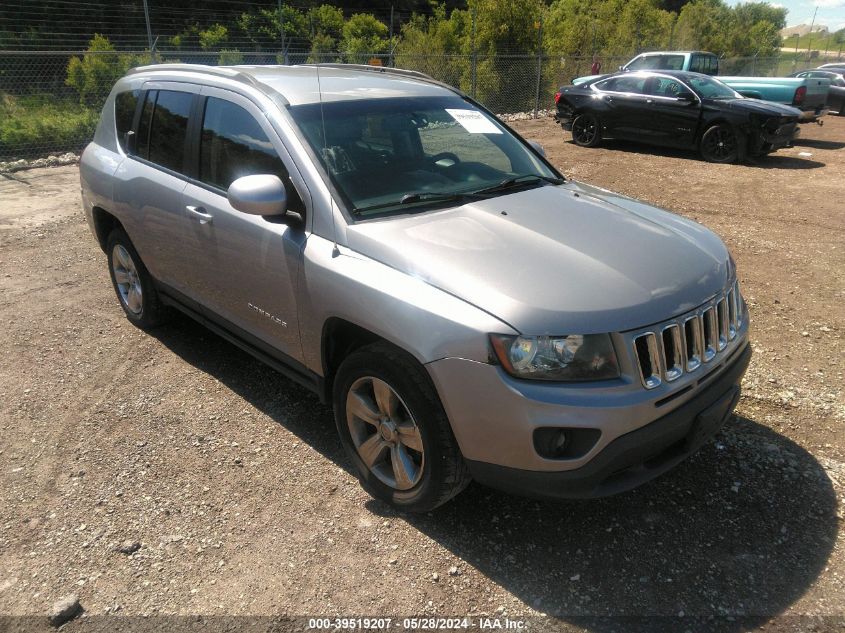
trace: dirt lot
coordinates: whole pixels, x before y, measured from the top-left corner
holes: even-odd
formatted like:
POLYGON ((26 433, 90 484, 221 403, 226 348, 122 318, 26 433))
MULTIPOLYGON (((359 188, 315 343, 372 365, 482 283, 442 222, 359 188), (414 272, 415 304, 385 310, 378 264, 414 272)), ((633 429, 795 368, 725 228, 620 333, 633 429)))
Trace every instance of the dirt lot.
MULTIPOLYGON (((548 120, 515 124, 524 135, 543 142, 551 159, 572 177, 652 202, 704 223, 718 232, 733 251, 751 311, 754 355, 736 417, 712 444, 670 474, 629 494, 598 501, 543 503, 511 497, 473 485, 456 501, 426 516, 402 516, 368 498, 347 470, 328 409, 307 392, 183 317, 148 336, 125 321, 110 287, 104 258, 81 218, 76 167, 29 170, 0 181, 0 614, 46 614, 58 597, 77 593, 86 614, 468 615, 557 616, 538 626, 595 631, 621 630, 633 622, 617 616, 717 616, 717 620, 660 620, 672 630, 702 630, 716 622, 726 630, 765 629, 840 630, 845 614, 845 541, 841 527, 845 489, 845 201, 845 118, 830 117, 825 127, 804 126, 799 144, 753 165, 709 165, 688 154, 618 143, 599 149, 578 149, 548 120), (141 546, 130 555, 117 550, 125 542, 141 546)), ((84 625, 85 617, 66 626, 71 632, 84 625)))

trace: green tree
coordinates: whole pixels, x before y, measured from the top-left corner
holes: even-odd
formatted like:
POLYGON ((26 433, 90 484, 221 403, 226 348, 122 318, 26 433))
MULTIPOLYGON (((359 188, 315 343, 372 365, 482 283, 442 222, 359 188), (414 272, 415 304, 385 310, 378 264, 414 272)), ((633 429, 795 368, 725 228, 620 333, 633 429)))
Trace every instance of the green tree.
POLYGON ((401 35, 396 45, 395 54, 396 65, 405 68, 419 70, 449 84, 459 86, 468 92, 471 88, 470 61, 464 56, 470 52, 471 18, 469 12, 462 10, 454 10, 447 18, 445 3, 433 6, 433 14, 429 16, 416 14, 402 26, 401 35))
POLYGON ((286 50, 290 45, 290 41, 295 38, 307 38, 309 34, 308 20, 305 14, 300 10, 285 4, 279 9, 262 9, 257 12, 246 12, 241 14, 237 21, 239 27, 244 34, 254 45, 256 50, 271 49, 278 49, 282 47, 282 34, 284 33, 285 46, 286 50))
POLYGON ((386 52, 389 46, 388 33, 388 27, 371 14, 359 13, 351 16, 343 26, 340 48, 346 61, 352 63, 366 63, 372 55, 386 52))
POLYGON ((731 34, 735 30, 735 26, 731 10, 720 0, 694 0, 682 8, 678 18, 676 30, 676 41, 679 48, 701 49, 717 53, 724 53, 730 49, 729 42, 731 34))
POLYGON ((341 9, 328 5, 321 5, 308 11, 308 18, 311 34, 311 47, 308 59, 311 63, 330 60, 336 56, 339 42, 342 36, 342 31, 344 23, 344 17, 341 9))
POLYGON ((65 83, 76 90, 81 104, 93 108, 101 107, 115 82, 127 72, 130 67, 150 62, 150 57, 124 54, 117 54, 109 39, 99 34, 95 34, 82 57, 72 57, 68 65, 65 83))
POLYGON ((216 23, 207 29, 199 31, 198 36, 200 46, 205 50, 218 48, 228 40, 228 31, 227 27, 218 23, 216 23))

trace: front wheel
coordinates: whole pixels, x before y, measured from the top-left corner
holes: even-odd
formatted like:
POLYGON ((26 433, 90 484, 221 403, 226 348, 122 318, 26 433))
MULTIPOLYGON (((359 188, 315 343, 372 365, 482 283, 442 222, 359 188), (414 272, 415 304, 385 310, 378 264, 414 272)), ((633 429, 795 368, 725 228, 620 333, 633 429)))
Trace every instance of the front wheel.
POLYGON ((463 490, 471 480, 441 404, 425 370, 410 356, 388 344, 375 344, 354 352, 343 361, 334 380, 333 399, 335 420, 341 441, 363 487, 374 497, 411 512, 424 512, 441 505, 463 490))
POLYGON ((745 137, 737 130, 728 124, 718 123, 707 129, 701 138, 700 147, 700 152, 703 159, 713 163, 732 163, 744 157, 744 145, 745 137))
POLYGON ((572 126, 572 132, 573 142, 577 145, 584 147, 594 147, 600 144, 601 140, 601 131, 600 122, 595 115, 589 113, 585 113, 577 116, 574 120, 572 126))

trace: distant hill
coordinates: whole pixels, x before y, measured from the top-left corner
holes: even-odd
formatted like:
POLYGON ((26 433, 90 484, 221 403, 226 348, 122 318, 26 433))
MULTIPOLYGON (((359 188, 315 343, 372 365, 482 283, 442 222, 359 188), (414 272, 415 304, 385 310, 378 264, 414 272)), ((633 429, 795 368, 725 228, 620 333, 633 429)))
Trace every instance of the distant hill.
MULTIPOLYGON (((803 36, 810 33, 810 25, 806 24, 801 24, 794 26, 785 28, 780 31, 781 38, 786 38, 793 37, 796 35, 803 36)), ((823 25, 816 25, 811 29, 815 33, 828 33, 828 27, 823 25)))

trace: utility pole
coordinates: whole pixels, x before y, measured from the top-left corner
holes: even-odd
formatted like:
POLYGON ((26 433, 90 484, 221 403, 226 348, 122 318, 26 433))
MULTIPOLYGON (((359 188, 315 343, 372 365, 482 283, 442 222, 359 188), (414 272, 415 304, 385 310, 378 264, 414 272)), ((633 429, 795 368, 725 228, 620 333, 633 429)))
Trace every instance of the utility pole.
POLYGON ((143 0, 143 5, 145 17, 146 25, 148 40, 148 46, 151 53, 153 52, 153 41, 151 27, 148 5, 147 0, 143 0))
POLYGON ((542 49, 543 41, 543 17, 541 13, 539 18, 538 27, 538 41, 537 64, 537 77, 535 91, 535 96, 534 119, 537 119, 538 115, 540 95, 540 91, 542 76, 542 57, 543 53, 542 49))
POLYGON ((281 47, 283 59, 283 64, 288 65, 289 64, 288 53, 285 36, 285 30, 284 17, 282 5, 282 0, 278 0, 278 5, 279 21, 280 31, 281 47))
POLYGON ((808 44, 807 55, 808 61, 810 58, 810 50, 812 41, 812 37, 813 29, 818 9, 818 6, 816 6, 813 17, 811 23, 810 30, 808 34, 808 44))
POLYGON ((474 7, 471 12, 471 45, 472 49, 471 72, 471 96, 476 99, 477 69, 476 31, 476 11, 474 7))

